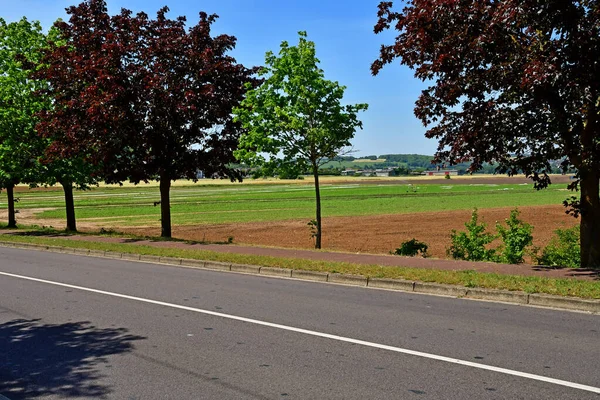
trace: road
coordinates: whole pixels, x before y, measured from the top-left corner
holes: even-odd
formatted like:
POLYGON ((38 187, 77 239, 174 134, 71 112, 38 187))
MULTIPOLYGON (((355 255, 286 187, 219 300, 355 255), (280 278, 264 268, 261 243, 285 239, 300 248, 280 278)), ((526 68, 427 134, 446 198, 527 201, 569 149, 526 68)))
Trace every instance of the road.
POLYGON ((600 399, 600 316, 494 303, 183 268, 117 260, 4 248, 0 248, 0 393, 12 399, 384 399, 600 399))

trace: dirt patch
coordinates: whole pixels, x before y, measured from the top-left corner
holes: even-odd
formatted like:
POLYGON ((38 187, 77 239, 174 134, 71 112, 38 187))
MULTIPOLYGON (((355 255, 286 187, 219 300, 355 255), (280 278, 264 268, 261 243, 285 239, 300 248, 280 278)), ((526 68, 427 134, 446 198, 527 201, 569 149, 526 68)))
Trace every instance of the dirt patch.
MULTIPOLYGON (((38 218, 34 215, 47 211, 52 211, 56 208, 36 208, 34 209, 20 209, 16 216, 18 226, 19 225, 36 225, 42 227, 47 227, 60 230, 66 227, 66 219, 46 219, 38 218)), ((102 227, 99 225, 94 223, 82 222, 77 219, 77 226, 80 231, 97 231, 102 227)), ((0 209, 0 221, 6 221, 8 218, 8 211, 5 209, 0 209)))
MULTIPOLYGON (((415 238, 428 244, 431 256, 444 259, 446 249, 450 243, 449 235, 452 229, 464 230, 464 224, 470 217, 472 211, 466 210, 427 213, 351 217, 339 217, 325 218, 323 228, 323 248, 330 250, 363 253, 386 254, 398 247, 403 241, 415 238)), ((174 226, 173 235, 178 238, 197 241, 226 242, 232 237, 235 244, 243 244, 311 249, 314 245, 307 222, 303 220, 210 225, 174 226)), ((557 228, 576 225, 577 220, 565 214, 563 207, 559 205, 525 207, 520 208, 522 219, 534 226, 534 245, 545 246, 557 228)), ((493 230, 496 221, 502 221, 509 216, 510 208, 479 210, 480 219, 485 222, 493 230)), ((143 228, 123 228, 118 230, 140 235, 160 235, 159 227, 145 227, 143 228)))

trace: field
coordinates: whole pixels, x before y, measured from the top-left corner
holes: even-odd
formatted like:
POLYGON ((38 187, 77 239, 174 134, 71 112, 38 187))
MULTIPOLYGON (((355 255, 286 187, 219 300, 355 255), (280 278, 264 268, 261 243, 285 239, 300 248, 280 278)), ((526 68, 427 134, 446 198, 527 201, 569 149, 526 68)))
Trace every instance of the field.
MULTIPOLYGON (((451 229, 461 229, 474 207, 479 207, 482 218, 490 225, 509 216, 510 209, 517 207, 522 211, 523 219, 532 224, 537 246, 546 244, 555 228, 574 225, 577 221, 565 215, 561 203, 570 193, 565 191, 567 177, 555 177, 556 184, 543 191, 535 191, 529 181, 522 177, 455 177, 451 180, 398 178, 392 179, 330 178, 323 181, 324 248, 342 251, 388 253, 404 241, 414 237, 428 243, 433 257, 444 257, 451 229)), ((233 243, 305 248, 313 246, 307 222, 314 218, 314 188, 309 179, 302 181, 255 181, 234 184, 222 181, 178 182, 172 189, 172 216, 174 237, 200 241, 227 241, 233 237, 233 243)), ((111 229, 135 234, 158 235, 160 226, 160 207, 153 205, 160 198, 155 184, 136 186, 102 186, 89 191, 76 193, 75 202, 79 228, 83 230, 111 229)), ((59 188, 19 189, 18 218, 20 223, 58 227, 64 227, 63 197, 59 188)), ((1 210, 6 210, 6 200, 2 197, 1 210)))

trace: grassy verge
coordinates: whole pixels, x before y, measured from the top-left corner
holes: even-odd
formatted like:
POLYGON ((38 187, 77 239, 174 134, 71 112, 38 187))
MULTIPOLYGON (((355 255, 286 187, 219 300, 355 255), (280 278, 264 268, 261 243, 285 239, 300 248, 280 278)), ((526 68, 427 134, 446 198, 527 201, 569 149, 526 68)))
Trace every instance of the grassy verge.
POLYGON ((496 289, 577 297, 591 299, 600 299, 600 282, 578 280, 506 275, 468 271, 453 271, 371 265, 307 260, 301 259, 234 254, 195 250, 156 247, 131 243, 113 243, 71 240, 67 237, 46 237, 35 231, 33 235, 2 235, 0 239, 7 241, 97 250, 181 258, 226 262, 303 270, 360 275, 375 278, 387 278, 457 285, 472 287, 496 289))

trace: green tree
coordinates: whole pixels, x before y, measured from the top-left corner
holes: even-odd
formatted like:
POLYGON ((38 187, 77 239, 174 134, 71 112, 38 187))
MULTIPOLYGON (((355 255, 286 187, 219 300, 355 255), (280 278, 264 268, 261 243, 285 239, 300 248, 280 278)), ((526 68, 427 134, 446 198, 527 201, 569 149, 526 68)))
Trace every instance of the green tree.
POLYGON ((0 17, 0 189, 6 189, 8 201, 8 227, 16 227, 14 186, 23 182, 31 182, 36 180, 39 165, 38 160, 43 151, 44 146, 43 141, 38 136, 35 129, 36 120, 35 115, 45 107, 44 101, 33 94, 42 88, 44 83, 30 78, 28 69, 24 68, 18 56, 24 56, 29 60, 36 61, 41 58, 41 51, 46 45, 46 37, 38 21, 31 22, 24 18, 17 22, 8 23, 0 17))
POLYGON ((341 104, 345 88, 338 83, 325 79, 323 70, 319 68, 314 42, 307 40, 307 32, 299 32, 299 44, 291 47, 286 41, 281 43, 279 57, 272 52, 267 52, 265 59, 265 66, 258 74, 265 79, 261 86, 248 92, 240 108, 233 109, 237 119, 247 131, 242 134, 236 156, 240 160, 253 165, 269 166, 284 170, 291 165, 311 168, 315 181, 316 207, 315 248, 321 249, 321 207, 319 183, 319 167, 329 160, 339 156, 348 148, 357 128, 362 128, 362 123, 357 117, 357 112, 367 109, 367 104, 345 105, 341 104))
POLYGON ((17 22, 7 23, 0 18, 0 188, 5 188, 7 192, 9 214, 8 227, 16 227, 14 186, 19 183, 50 185, 60 183, 64 188, 67 222, 67 230, 76 231, 73 188, 87 188, 89 184, 96 182, 91 167, 79 158, 65 156, 53 137, 39 134, 40 115, 54 107, 54 99, 47 94, 48 82, 35 76, 34 72, 41 67, 44 53, 52 42, 59 42, 58 31, 53 28, 45 35, 39 22, 31 22, 24 18, 17 22))

